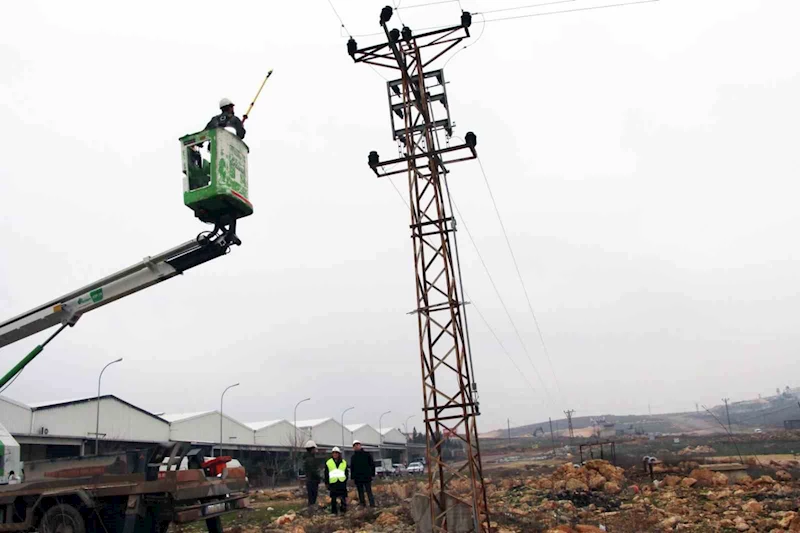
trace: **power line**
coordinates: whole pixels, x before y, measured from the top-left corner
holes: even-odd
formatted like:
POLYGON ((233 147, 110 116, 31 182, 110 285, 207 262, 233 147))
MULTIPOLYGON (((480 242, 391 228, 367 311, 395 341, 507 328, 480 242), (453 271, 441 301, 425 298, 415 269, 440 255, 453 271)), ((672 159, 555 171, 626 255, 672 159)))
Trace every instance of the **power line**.
POLYGON ((489 183, 487 175, 484 168, 480 156, 477 160, 499 223, 502 231, 517 274, 521 286, 527 302, 529 310, 539 336, 542 346, 545 355, 556 383, 559 393, 563 394, 550 357, 538 320, 535 313, 515 255, 507 232, 494 196, 489 183))
MULTIPOLYGON (((551 402, 549 392, 544 383, 541 376, 531 358, 529 354, 526 346, 495 283, 493 278, 467 225, 451 194, 448 194, 449 198, 452 203, 454 210, 458 215, 461 222, 480 260, 494 290, 509 320, 538 379, 547 397, 548 402, 551 402)), ((513 359, 496 333, 491 327, 488 322, 479 310, 473 300, 472 303, 480 317, 500 345, 502 349, 506 354, 531 388, 532 390, 536 390, 522 371, 513 359)), ((389 176, 389 181, 400 199, 407 208, 411 208, 400 191, 389 176)), ((465 292, 462 287, 462 292, 465 292)))
POLYGON ((408 6, 400 7, 400 1, 395 8, 396 10, 405 9, 410 9, 435 5, 459 2, 460 4, 459 0, 439 0, 437 1, 428 2, 426 3, 416 4, 408 6))
POLYGON ((497 334, 481 312, 474 300, 470 299, 471 304, 480 318, 491 333, 502 350, 519 373, 531 389, 532 391, 536 391, 535 387, 531 383, 514 360, 497 334))
POLYGON ((472 15, 479 14, 484 14, 482 15, 493 13, 510 11, 526 9, 557 4, 568 3, 576 1, 577 0, 557 0, 548 2, 515 7, 497 9, 493 10, 476 12, 472 15))
POLYGON ((444 69, 448 65, 450 61, 460 53, 470 47, 474 46, 482 37, 485 31, 486 26, 485 21, 485 16, 481 13, 477 13, 482 17, 482 21, 481 31, 479 35, 476 40, 467 45, 464 46, 448 58, 446 62, 442 65, 441 69, 444 69))
POLYGON ((349 32, 346 27, 343 20, 339 14, 331 0, 328 0, 328 2, 335 15, 338 19, 340 23, 342 28, 349 34, 349 32))
MULTIPOLYGON (((340 37, 344 37, 341 31, 343 29, 345 33, 349 35, 350 33, 345 24, 341 16, 340 16, 333 3, 332 0, 328 0, 329 5, 340 23, 340 37)), ((388 81, 388 79, 372 65, 367 65, 379 76, 386 81, 388 81)))
POLYGON ((534 371, 543 389, 550 400, 550 395, 538 370, 532 359, 525 343, 508 308, 505 303, 482 255, 455 201, 453 200, 454 209, 469 238, 472 243, 478 257, 503 308, 521 344, 530 364, 534 371))
MULTIPOLYGON (((658 2, 662 0, 637 0, 623 3, 593 6, 563 10, 512 16, 495 18, 489 19, 485 21, 487 23, 500 21, 511 20, 562 14, 596 10, 621 7, 658 2)), ((415 31, 423 31, 443 29, 451 25, 440 25, 437 26, 415 29, 415 31)), ((367 37, 384 35, 383 31, 374 33, 354 35, 352 37, 367 37)))
POLYGON ((490 19, 486 21, 487 23, 492 22, 544 16, 560 14, 595 10, 628 6, 640 4, 659 2, 661 0, 639 0, 623 3, 587 7, 541 13, 537 13, 490 19))

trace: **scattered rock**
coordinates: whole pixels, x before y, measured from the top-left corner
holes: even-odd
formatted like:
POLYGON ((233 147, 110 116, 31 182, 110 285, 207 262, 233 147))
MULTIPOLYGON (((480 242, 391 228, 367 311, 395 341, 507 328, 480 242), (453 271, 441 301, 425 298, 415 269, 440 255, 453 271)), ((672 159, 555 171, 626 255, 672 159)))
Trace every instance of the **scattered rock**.
POLYGON ((680 485, 687 488, 692 487, 696 484, 697 484, 698 480, 696 478, 690 477, 686 477, 681 480, 680 485))
POLYGON ((709 493, 706 497, 712 501, 717 501, 724 498, 730 497, 733 493, 729 490, 724 490, 722 491, 709 493))
POLYGON ((294 511, 291 511, 275 519, 274 524, 279 526, 293 522, 297 518, 294 511))
POLYGON ((575 531, 582 533, 601 533, 606 530, 600 528, 596 526, 588 525, 582 525, 580 524, 575 526, 575 531))
POLYGON ((615 495, 620 494, 621 490, 620 486, 614 482, 606 482, 603 487, 603 491, 608 494, 615 495))
POLYGON ((740 531, 745 531, 749 530, 750 527, 745 520, 741 517, 736 517, 733 522, 734 528, 740 531))
POLYGON ((709 446, 700 445, 694 448, 688 446, 678 452, 678 455, 705 454, 717 453, 715 449, 709 446))
POLYGON ((783 470, 778 470, 775 474, 775 478, 780 481, 784 481, 784 482, 793 480, 792 479, 792 475, 787 472, 783 470))
POLYGON ((680 517, 676 516, 671 517, 667 518, 658 523, 658 527, 669 530, 673 529, 676 524, 680 521, 680 517))
POLYGON ((382 527, 385 527, 397 525, 400 521, 397 516, 389 512, 382 512, 375 521, 375 524, 382 527))
POLYGON ((567 480, 565 487, 567 491, 588 491, 589 489, 588 485, 584 482, 577 478, 571 478, 567 480))
POLYGON ((756 514, 763 512, 763 505, 757 501, 753 499, 754 500, 750 500, 745 504, 742 507, 743 510, 749 513, 756 514))
POLYGON ((594 474, 590 479, 588 485, 590 489, 594 490, 598 490, 602 488, 606 482, 606 478, 598 474, 594 474))
POLYGON ((771 485, 775 484, 775 480, 771 477, 767 475, 764 475, 759 478, 753 482, 753 484, 758 485, 767 485, 767 484, 771 485))
POLYGON ((664 484, 668 487, 674 487, 678 485, 681 481, 681 477, 673 475, 668 475, 663 480, 664 484))

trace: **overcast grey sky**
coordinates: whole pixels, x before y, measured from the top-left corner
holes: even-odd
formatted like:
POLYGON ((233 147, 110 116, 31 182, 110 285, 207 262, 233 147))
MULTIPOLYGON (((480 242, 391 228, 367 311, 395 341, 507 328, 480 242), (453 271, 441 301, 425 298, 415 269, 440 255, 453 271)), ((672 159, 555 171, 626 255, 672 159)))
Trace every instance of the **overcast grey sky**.
MULTIPOLYGON (((388 183, 375 179, 365 162, 369 150, 392 155, 384 81, 348 57, 338 21, 325 0, 246 2, 77 2, 15 2, 4 7, 7 21, 0 36, 0 232, 0 308, 3 320, 192 237, 204 228, 182 204, 179 136, 202 128, 224 95, 234 100, 242 113, 269 67, 276 69, 248 122, 251 197, 257 212, 238 226, 244 245, 221 259, 86 316, 35 360, 5 394, 29 402, 93 395, 101 366, 119 356, 125 360, 104 375, 104 390, 155 412, 215 409, 224 386, 241 381, 226 397, 226 411, 243 421, 291 417, 295 401, 312 396, 300 409, 300 418, 335 416, 355 404, 347 419, 377 425, 380 412, 391 410, 383 425, 400 425, 408 415, 419 429, 421 397, 416 320, 406 314, 415 304, 407 210, 388 183)), ((653 4, 487 23, 482 38, 447 65, 448 91, 458 134, 476 131, 481 156, 546 340, 560 388, 548 367, 477 163, 466 163, 453 170, 452 191, 550 393, 541 388, 466 234, 460 234, 465 287, 536 390, 517 372, 473 310, 469 316, 482 406, 479 430, 531 423, 573 408, 581 415, 694 409, 695 402, 714 404, 722 397, 749 398, 785 385, 797 386, 800 291, 798 226, 800 90, 798 3, 792 0, 664 0, 653 4)), ((333 0, 350 33, 374 33, 383 0, 333 0)), ((458 2, 398 11, 411 29, 458 22, 458 2)), ((8 369, 40 341, 44 334, 0 350, 0 366, 8 369)), ((473 12, 538 3, 528 1, 460 0, 473 12)), ((578 0, 535 12, 603 4, 595 0, 578 0)), ((360 37, 360 46, 379 41, 379 37, 360 37)), ((485 18, 532 12, 502 12, 485 18)))

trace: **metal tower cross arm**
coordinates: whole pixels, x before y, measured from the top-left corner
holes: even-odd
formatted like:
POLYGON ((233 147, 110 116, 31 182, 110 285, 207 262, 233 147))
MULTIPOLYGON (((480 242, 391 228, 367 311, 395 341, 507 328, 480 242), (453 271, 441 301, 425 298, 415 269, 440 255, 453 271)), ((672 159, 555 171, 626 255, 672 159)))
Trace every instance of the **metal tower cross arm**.
POLYGON ((131 266, 21 314, 0 324, 0 348, 60 324, 61 328, 31 352, 0 380, 0 387, 4 386, 41 352, 45 345, 68 325, 73 327, 82 315, 129 295, 181 274, 187 270, 228 253, 231 245, 242 243, 235 234, 235 225, 227 229, 216 229, 155 256, 149 257, 131 266))
POLYGON ((414 36, 409 28, 389 30, 386 24, 391 17, 391 7, 385 7, 381 14, 381 23, 388 42, 359 49, 352 38, 348 44, 348 52, 356 63, 366 63, 399 71, 401 78, 387 83, 393 137, 404 145, 405 155, 382 164, 376 152, 369 154, 369 165, 378 177, 403 173, 407 174, 416 280, 416 309, 423 391, 423 415, 425 420, 432 531, 453 531, 456 524, 448 524, 448 509, 459 503, 472 509, 474 531, 491 532, 487 497, 483 478, 476 420, 479 410, 472 372, 463 296, 458 271, 455 225, 446 184, 447 164, 477 158, 475 134, 467 134, 464 145, 442 148, 439 141, 441 131, 450 137, 452 132, 443 72, 424 70, 469 35, 470 14, 462 13, 462 24, 414 36), (461 443, 467 461, 445 459, 444 450, 453 442, 461 443), (423 59, 423 51, 432 55, 427 59, 423 59))

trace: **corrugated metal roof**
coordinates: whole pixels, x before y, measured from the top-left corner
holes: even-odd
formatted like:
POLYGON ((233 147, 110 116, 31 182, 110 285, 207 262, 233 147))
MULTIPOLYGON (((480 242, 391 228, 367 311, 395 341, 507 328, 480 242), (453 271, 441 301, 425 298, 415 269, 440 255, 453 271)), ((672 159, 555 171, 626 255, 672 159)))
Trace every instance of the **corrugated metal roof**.
POLYGON ((216 413, 216 411, 200 411, 202 412, 179 413, 165 414, 160 417, 169 422, 177 422, 186 420, 213 413, 216 413))
MULTIPOLYGON (((67 406, 76 404, 93 402, 97 400, 97 396, 95 396, 81 398, 56 401, 40 402, 29 404, 30 409, 34 411, 67 406)), ((99 396, 101 400, 110 399, 118 402, 144 414, 162 421, 167 421, 163 416, 156 415, 151 412, 132 404, 113 395, 108 394, 99 396)))
POLYGON ((0 400, 4 401, 8 403, 16 406, 21 408, 30 410, 31 406, 28 405, 10 398, 9 397, 0 395, 0 400))
POLYGON ((322 424, 329 421, 334 420, 331 418, 322 418, 318 419, 311 419, 307 420, 297 421, 296 425, 298 428, 309 427, 314 427, 322 424))
POLYGON ((279 419, 275 420, 256 422, 246 422, 243 424, 249 427, 255 431, 269 427, 285 421, 284 419, 279 419))
MULTIPOLYGON (((68 399, 54 401, 50 401, 36 402, 28 404, 31 408, 35 409, 55 406, 59 405, 70 404, 87 401, 94 400, 96 399, 96 396, 89 397, 91 398, 84 397, 68 399)), ((109 396, 101 396, 101 398, 105 398, 109 396)))
POLYGON ((346 429, 347 429, 352 432, 353 432, 357 431, 369 425, 365 423, 361 423, 359 424, 355 424, 345 425, 346 429))

